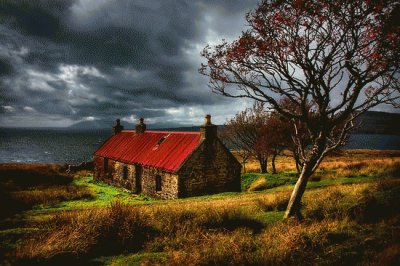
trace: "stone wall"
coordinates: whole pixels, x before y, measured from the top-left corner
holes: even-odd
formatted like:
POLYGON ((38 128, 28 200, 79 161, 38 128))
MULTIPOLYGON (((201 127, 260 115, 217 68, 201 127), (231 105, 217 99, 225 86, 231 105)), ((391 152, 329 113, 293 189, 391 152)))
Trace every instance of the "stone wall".
POLYGON ((104 181, 112 179, 112 175, 114 166, 114 162, 112 160, 108 160, 108 169, 106 172, 104 166, 105 166, 104 161, 105 160, 103 157, 95 156, 94 159, 94 179, 104 181))
POLYGON ((112 176, 112 184, 118 186, 123 187, 134 192, 135 192, 135 169, 134 165, 131 165, 123 163, 116 161, 114 161, 114 166, 112 176), (126 170, 124 170, 124 167, 126 167, 126 170))
POLYGON ((179 176, 179 197, 185 197, 233 191, 240 191, 241 185, 240 187, 241 166, 233 156, 219 140, 217 139, 211 142, 204 141, 200 146, 190 157, 178 172, 179 176))
POLYGON ((178 198, 178 176, 174 174, 150 167, 143 167, 142 178, 142 193, 143 193, 157 199, 174 199, 178 198), (157 191, 156 188, 156 178, 157 174, 161 179, 161 190, 157 191))
POLYGON ((109 159, 108 162, 108 171, 105 171, 104 166, 104 158, 100 157, 95 157, 94 159, 95 165, 94 178, 101 181, 114 186, 123 187, 135 193, 142 193, 157 199, 174 199, 178 197, 178 176, 161 170, 150 167, 137 167, 137 166, 120 162, 109 159), (160 176, 161 188, 158 192, 156 189, 156 176, 160 176), (137 187, 136 180, 136 171, 140 171, 140 183, 137 187))

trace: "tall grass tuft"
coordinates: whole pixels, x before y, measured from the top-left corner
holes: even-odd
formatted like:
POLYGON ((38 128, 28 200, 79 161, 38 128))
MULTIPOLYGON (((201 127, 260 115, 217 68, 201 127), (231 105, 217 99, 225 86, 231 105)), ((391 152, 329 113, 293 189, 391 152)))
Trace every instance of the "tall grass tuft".
POLYGON ((266 177, 262 177, 257 179, 249 185, 249 187, 247 191, 251 192, 254 191, 259 191, 264 190, 268 188, 267 181, 265 178, 266 177))
POLYGON ((361 162, 349 163, 343 166, 342 168, 338 169, 337 174, 343 176, 347 177, 362 176, 385 177, 400 177, 400 162, 398 161, 383 159, 380 160, 362 161, 361 162))
POLYGON ((7 202, 7 204, 0 204, 0 218, 10 217, 14 214, 31 208, 35 205, 44 204, 53 204, 62 201, 69 200, 73 200, 85 198, 89 199, 94 198, 95 193, 85 186, 79 186, 72 183, 74 181, 73 177, 60 172, 61 165, 41 165, 19 164, 0 164, 0 202, 7 202))
POLYGON ((332 219, 338 219, 340 220, 347 219, 349 215, 349 208, 357 204, 357 200, 367 191, 370 189, 370 185, 363 183, 359 184, 331 186, 323 189, 306 192, 303 202, 303 213, 306 218, 315 220, 332 219))
POLYGON ((50 204, 61 201, 72 200, 87 198, 87 199, 94 198, 95 193, 86 187, 70 184, 68 185, 52 186, 40 188, 36 188, 31 190, 26 190, 10 192, 9 194, 13 201, 16 201, 26 206, 33 206, 39 204, 50 204))
POLYGON ((256 199, 256 203, 259 208, 263 211, 281 211, 285 210, 288 204, 290 197, 291 193, 287 191, 283 191, 285 192, 279 192, 272 194, 268 194, 262 197, 256 199))
POLYGON ((225 230, 232 231, 239 228, 246 228, 252 230, 253 233, 259 233, 263 228, 263 224, 256 220, 243 209, 235 208, 224 208, 220 209, 212 209, 207 212, 205 212, 198 217, 199 223, 203 227, 207 229, 221 229, 225 230))
POLYGON ((115 252, 136 251, 141 248, 149 237, 153 234, 154 230, 149 224, 149 216, 140 208, 133 207, 117 201, 111 204, 108 208, 77 211, 73 212, 62 212, 56 215, 43 226, 47 231, 26 240, 24 244, 16 251, 16 258, 20 260, 28 259, 40 261, 42 259, 51 259, 55 260, 60 256, 67 254, 72 259, 92 254, 114 254, 115 252))

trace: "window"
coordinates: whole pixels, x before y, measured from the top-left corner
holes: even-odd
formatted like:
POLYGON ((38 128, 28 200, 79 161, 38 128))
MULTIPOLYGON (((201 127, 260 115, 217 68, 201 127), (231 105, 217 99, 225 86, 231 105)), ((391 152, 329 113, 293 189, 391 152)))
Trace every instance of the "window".
POLYGON ((104 158, 104 172, 107 173, 108 171, 108 158, 104 158))
POLYGON ((162 189, 162 182, 161 177, 160 175, 156 175, 156 191, 161 191, 162 189))
POLYGON ((123 168, 123 178, 126 179, 128 178, 128 167, 125 165, 123 168))

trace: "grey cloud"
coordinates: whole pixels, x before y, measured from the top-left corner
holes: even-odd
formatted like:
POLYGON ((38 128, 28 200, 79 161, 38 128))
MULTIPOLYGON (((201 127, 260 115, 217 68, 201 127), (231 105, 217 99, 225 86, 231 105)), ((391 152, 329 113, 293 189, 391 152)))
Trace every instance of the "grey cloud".
POLYGON ((176 119, 188 123, 204 115, 199 113, 185 119, 185 113, 174 113, 173 110, 191 110, 192 107, 199 112, 212 111, 227 114, 227 109, 234 113, 238 105, 232 106, 232 101, 212 94, 207 88, 207 80, 196 72, 200 64, 200 50, 207 42, 211 31, 215 35, 211 38, 236 37, 244 27, 244 14, 256 5, 256 1, 186 1, 162 0, 154 1, 140 0, 136 1, 124 0, 113 1, 101 0, 76 0, 64 1, 42 0, 40 1, 1 1, 0 8, 0 104, 2 114, 0 121, 6 125, 17 118, 21 121, 21 125, 30 119, 40 119, 40 125, 45 125, 47 118, 50 122, 59 119, 64 124, 84 120, 86 116, 105 121, 113 121, 115 117, 145 116, 155 123, 179 123, 176 119), (35 115, 23 111, 24 106, 29 106, 35 110, 35 115))

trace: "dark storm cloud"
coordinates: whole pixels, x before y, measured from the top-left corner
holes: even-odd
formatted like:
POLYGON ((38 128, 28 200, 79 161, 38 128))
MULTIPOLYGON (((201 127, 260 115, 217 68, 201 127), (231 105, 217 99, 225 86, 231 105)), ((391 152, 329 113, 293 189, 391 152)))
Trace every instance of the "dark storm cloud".
POLYGON ((231 104, 225 99, 211 94, 207 87, 207 80, 196 72, 202 60, 199 55, 201 49, 209 42, 237 37, 244 28, 245 22, 243 18, 245 13, 256 6, 257 1, 177 1, 173 0, 143 1, 120 0, 116 1, 104 0, 48 1, 0 1, 0 111, 2 115, 0 120, 5 126, 9 123, 25 125, 29 120, 34 125, 45 126, 47 121, 58 121, 57 126, 67 125, 79 121, 103 120, 111 121, 117 116, 131 122, 141 116, 147 117, 150 123, 167 124, 190 123, 205 114, 201 112, 214 111, 216 116, 223 116, 236 111, 227 111, 226 104, 231 104))

